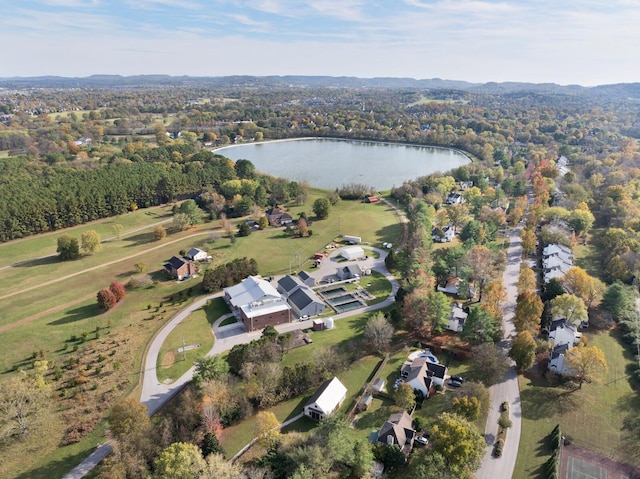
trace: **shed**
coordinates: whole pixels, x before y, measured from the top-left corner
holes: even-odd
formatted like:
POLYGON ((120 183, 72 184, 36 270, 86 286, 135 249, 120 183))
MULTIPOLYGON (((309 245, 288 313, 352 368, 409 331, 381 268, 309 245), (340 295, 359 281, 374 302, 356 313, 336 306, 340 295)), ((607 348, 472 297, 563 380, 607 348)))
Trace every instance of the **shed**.
POLYGON ((365 396, 361 398, 357 405, 358 412, 359 411, 364 411, 368 409, 372 403, 373 397, 372 395, 365 395, 365 396))
POLYGON ((385 384, 384 378, 383 380, 381 377, 377 377, 372 386, 373 391, 377 393, 381 393, 384 388, 385 384))
POLYGON ((314 319, 313 322, 313 326, 312 326, 314 331, 320 331, 325 329, 325 321, 322 319, 314 319))

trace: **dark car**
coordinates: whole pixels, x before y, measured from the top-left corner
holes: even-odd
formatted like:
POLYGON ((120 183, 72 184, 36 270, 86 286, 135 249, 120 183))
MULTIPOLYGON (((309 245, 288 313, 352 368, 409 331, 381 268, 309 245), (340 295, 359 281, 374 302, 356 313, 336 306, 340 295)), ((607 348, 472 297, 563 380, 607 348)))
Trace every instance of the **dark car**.
POLYGON ((460 383, 464 383, 465 381, 466 380, 462 377, 457 375, 452 375, 450 378, 451 380, 456 381, 460 383))
POLYGON ((458 381, 452 379, 450 380, 449 380, 447 384, 451 387, 457 388, 463 385, 462 384, 462 383, 458 381))

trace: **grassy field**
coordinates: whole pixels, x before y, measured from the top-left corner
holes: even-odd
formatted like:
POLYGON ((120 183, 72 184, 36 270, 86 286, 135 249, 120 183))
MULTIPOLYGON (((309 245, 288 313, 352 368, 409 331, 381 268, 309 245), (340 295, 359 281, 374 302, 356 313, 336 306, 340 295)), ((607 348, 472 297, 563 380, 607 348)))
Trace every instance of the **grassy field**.
POLYGON ((523 414, 521 439, 514 477, 523 478, 543 478, 542 465, 548 458, 551 451, 546 446, 545 438, 557 424, 560 424, 562 432, 566 437, 571 437, 574 443, 622 461, 628 460, 625 447, 628 439, 624 426, 626 419, 637 417, 640 410, 640 399, 629 383, 628 368, 634 357, 620 344, 620 335, 614 331, 604 331, 589 335, 590 344, 597 346, 604 351, 609 370, 602 383, 585 384, 581 390, 559 385, 553 385, 538 377, 519 377, 523 414))
POLYGON ((157 374, 159 382, 172 382, 181 377, 193 364, 198 357, 207 354, 213 346, 214 340, 212 325, 219 317, 229 312, 229 308, 222 298, 216 298, 202 308, 195 311, 182 321, 167 337, 160 350, 157 367, 157 374), (200 345, 194 349, 187 350, 184 355, 177 350, 184 345, 200 345))
MULTIPOLYGON (((140 228, 147 227, 164 220, 170 220, 172 215, 172 206, 159 206, 141 210, 116 217, 108 218, 70 228, 28 237, 22 239, 4 243, 0 243, 0 267, 46 255, 56 254, 57 242, 57 237, 67 234, 80 238, 83 232, 89 230, 95 230, 101 237, 103 241, 114 236, 113 224, 121 224, 124 232, 130 231, 140 228)), ((137 241, 141 240, 140 236, 137 241)))
MULTIPOLYGON (((211 242, 210 233, 220 232, 218 222, 204 224, 185 232, 173 233, 160 242, 155 242, 149 229, 123 236, 121 240, 103 243, 101 251, 71 262, 59 262, 56 257, 39 260, 14 268, 0 269, 0 351, 0 374, 12 373, 17 368, 31 368, 34 354, 42 355, 52 363, 62 364, 75 354, 76 344, 69 338, 88 336, 89 342, 81 344, 81 350, 90 345, 97 326, 120 345, 113 360, 122 366, 113 378, 120 378, 115 391, 118 395, 130 393, 138 383, 142 353, 149 338, 178 311, 202 292, 199 281, 176 282, 167 280, 161 270, 163 263, 178 251, 196 246, 210 251, 214 259, 210 267, 243 256, 256 257, 260 272, 266 275, 287 270, 296 253, 302 262, 335 238, 343 224, 350 225, 347 234, 356 234, 373 244, 388 241, 399 243, 403 231, 392 210, 381 205, 367 205, 356 202, 340 202, 332 209, 329 219, 312 224, 313 235, 303 239, 284 238, 279 229, 270 229, 239 239, 233 245, 226 237, 211 242), (95 301, 95 293, 115 279, 125 284, 135 272, 135 263, 146 263, 154 286, 129 291, 126 300, 110 311, 101 315, 95 301)), ((103 423, 84 440, 72 446, 58 447, 58 442, 66 424, 52 416, 50 423, 53 431, 33 443, 38 455, 12 454, 2 461, 2 477, 16 477, 23 470, 26 477, 59 477, 101 441, 103 423), (37 460, 40 473, 32 471, 37 460)), ((0 245, 0 267, 31 258, 55 253, 57 235, 67 233, 79 237, 82 231, 94 228, 103 238, 110 235, 113 223, 122 224, 125 231, 145 227, 168 218, 170 208, 144 210, 59 232, 32 237, 0 245)), ((194 330, 209 331, 210 316, 195 314, 193 318, 194 330)), ((310 214, 312 201, 321 193, 315 191, 305 205, 292 207, 292 215, 305 210, 310 214)), ((353 324, 343 320, 335 330, 339 335, 342 327, 351 328, 353 324)), ((346 335, 336 340, 346 340, 346 335)))
MULTIPOLYGON (((313 253, 324 251, 324 247, 341 234, 352 234, 362 237, 364 242, 374 245, 379 245, 383 242, 399 243, 402 236, 402 230, 393 213, 392 209, 383 204, 367 204, 350 201, 341 201, 332 207, 329 217, 325 220, 314 221, 311 228, 313 235, 303 238, 293 238, 286 236, 282 228, 271 228, 253 233, 248 237, 237 238, 235 245, 224 239, 215 242, 210 252, 215 255, 224 255, 226 261, 251 255, 258 256, 257 252, 261 252, 258 263, 261 275, 288 274, 290 265, 297 270, 311 267, 313 253)), ((312 216, 311 206, 318 194, 311 194, 305 206, 292 206, 289 211, 294 218, 302 211, 312 216)))

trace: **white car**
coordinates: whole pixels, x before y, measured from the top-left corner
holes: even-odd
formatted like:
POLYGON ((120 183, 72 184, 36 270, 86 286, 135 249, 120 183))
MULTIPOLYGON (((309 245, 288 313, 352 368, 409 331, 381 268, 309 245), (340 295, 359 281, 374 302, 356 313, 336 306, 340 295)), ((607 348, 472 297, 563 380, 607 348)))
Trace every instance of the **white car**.
POLYGON ((416 438, 415 441, 423 445, 428 445, 429 441, 428 438, 427 438, 423 436, 420 436, 416 438))

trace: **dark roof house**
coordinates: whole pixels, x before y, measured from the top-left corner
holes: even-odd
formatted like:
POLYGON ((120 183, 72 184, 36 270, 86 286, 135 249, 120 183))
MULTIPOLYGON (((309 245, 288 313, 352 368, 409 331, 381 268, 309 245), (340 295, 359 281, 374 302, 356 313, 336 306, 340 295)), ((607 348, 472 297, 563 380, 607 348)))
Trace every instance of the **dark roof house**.
POLYGON ((378 442, 389 445, 397 444, 407 456, 411 450, 416 433, 412 426, 412 417, 405 411, 401 411, 390 415, 389 419, 382 426, 378 433, 378 442))
POLYGON ((189 260, 184 259, 176 256, 173 256, 164 266, 164 270, 172 277, 181 280, 186 278, 196 273, 197 271, 195 265, 189 260))

